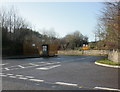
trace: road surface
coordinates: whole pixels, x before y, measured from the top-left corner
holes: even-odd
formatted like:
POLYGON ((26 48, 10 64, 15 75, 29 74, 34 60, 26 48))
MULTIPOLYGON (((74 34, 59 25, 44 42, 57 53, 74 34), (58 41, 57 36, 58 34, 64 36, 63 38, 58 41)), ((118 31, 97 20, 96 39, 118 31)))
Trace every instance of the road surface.
POLYGON ((36 58, 16 59, 6 59, 2 60, 2 65, 1 63, 2 69, 2 73, 0 73, 0 75, 2 78, 2 90, 97 90, 106 88, 104 89, 106 90, 107 88, 111 90, 117 90, 118 88, 118 69, 105 67, 96 65, 94 64, 95 60, 99 59, 102 57, 100 56, 86 56, 78 55, 80 56, 68 55, 60 55, 56 57, 44 58, 36 58))

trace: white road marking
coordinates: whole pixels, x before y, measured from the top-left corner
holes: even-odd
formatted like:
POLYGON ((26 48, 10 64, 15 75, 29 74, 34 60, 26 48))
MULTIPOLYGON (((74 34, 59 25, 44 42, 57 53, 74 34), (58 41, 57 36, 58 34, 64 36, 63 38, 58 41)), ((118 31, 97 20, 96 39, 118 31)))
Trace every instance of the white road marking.
POLYGON ((23 77, 19 77, 19 79, 27 80, 28 78, 23 77))
POLYGON ((108 90, 120 91, 120 89, 115 89, 111 88, 99 87, 94 87, 94 89, 97 89, 108 90))
POLYGON ((22 75, 15 75, 18 76, 24 76, 22 75))
MULTIPOLYGON (((18 69, 27 68, 36 67, 35 65, 33 66, 23 67, 25 65, 29 65, 29 63, 27 64, 23 64, 23 66, 21 65, 19 65, 11 66, 3 69, 6 69, 2 71, 10 70, 14 70, 18 69), (18 66, 21 68, 15 68, 14 67, 18 66), (14 68, 14 69, 8 69, 10 68, 14 68)), ((50 62, 52 63, 48 62, 37 62, 40 63, 44 63, 42 64, 36 66, 42 66, 48 65, 57 64, 61 62, 52 62, 54 63, 50 62)))
POLYGON ((5 65, 9 63, 3 63, 5 64, 0 64, 1 65, 5 65))
POLYGON ((45 62, 37 62, 40 63, 47 63, 45 62))
POLYGON ((39 66, 39 65, 31 63, 29 63, 30 65, 39 66))
POLYGON ((5 68, 3 69, 9 70, 11 69, 5 68))
POLYGON ((43 63, 47 63, 45 62, 37 62, 34 64, 43 63))
POLYGON ((0 76, 5 77, 8 75, 0 75, 0 76))
POLYGON ((46 62, 46 64, 53 64, 55 63, 50 63, 46 62))
POLYGON ((11 78, 16 78, 16 76, 8 76, 11 78))
POLYGON ((44 82, 44 80, 34 79, 28 79, 31 81, 40 82, 44 82))
POLYGON ((6 74, 9 75, 14 75, 12 74, 6 74))
POLYGON ((72 86, 78 86, 78 84, 69 83, 59 82, 55 82, 55 84, 63 85, 72 86))
POLYGON ((38 68, 35 69, 45 70, 48 70, 54 68, 61 66, 62 65, 56 65, 52 66, 50 66, 38 68))
POLYGON ((26 68, 20 65, 17 65, 21 68, 26 68))
POLYGON ((26 76, 24 77, 31 78, 35 78, 32 76, 26 76))

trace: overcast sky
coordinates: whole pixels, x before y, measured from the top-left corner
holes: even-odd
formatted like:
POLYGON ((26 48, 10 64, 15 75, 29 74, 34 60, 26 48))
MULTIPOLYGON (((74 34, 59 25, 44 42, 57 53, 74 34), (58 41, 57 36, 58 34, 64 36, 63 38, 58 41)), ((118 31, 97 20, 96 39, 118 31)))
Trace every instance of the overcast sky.
POLYGON ((33 28, 38 31, 41 32, 41 30, 45 29, 47 30, 54 29, 59 35, 61 37, 65 36, 67 34, 75 31, 78 30, 84 35, 86 35, 89 37, 89 41, 94 41, 94 35, 93 31, 95 30, 95 27, 97 23, 98 16, 100 15, 100 11, 103 7, 103 6, 102 2, 11 2, 7 3, 4 3, 0 4, 0 5, 5 7, 7 8, 11 8, 9 7, 14 6, 16 9, 17 7, 18 12, 20 15, 21 16, 31 23, 33 28))

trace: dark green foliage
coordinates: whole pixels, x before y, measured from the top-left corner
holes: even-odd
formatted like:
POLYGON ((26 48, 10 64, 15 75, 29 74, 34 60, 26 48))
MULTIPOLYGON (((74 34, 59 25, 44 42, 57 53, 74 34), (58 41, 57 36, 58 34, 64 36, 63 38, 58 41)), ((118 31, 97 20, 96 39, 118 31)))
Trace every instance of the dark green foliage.
POLYGON ((79 31, 75 31, 75 32, 67 35, 63 38, 60 40, 60 45, 62 50, 71 49, 73 50, 78 49, 78 48, 83 46, 83 44, 88 44, 88 37, 87 36, 83 36, 79 31))
POLYGON ((26 28, 25 30, 25 28, 15 29, 15 32, 13 33, 8 32, 7 29, 3 28, 2 29, 2 54, 3 56, 8 55, 22 55, 23 53, 23 46, 25 39, 26 36, 29 36, 36 35, 36 37, 40 35, 40 34, 31 30, 26 28))

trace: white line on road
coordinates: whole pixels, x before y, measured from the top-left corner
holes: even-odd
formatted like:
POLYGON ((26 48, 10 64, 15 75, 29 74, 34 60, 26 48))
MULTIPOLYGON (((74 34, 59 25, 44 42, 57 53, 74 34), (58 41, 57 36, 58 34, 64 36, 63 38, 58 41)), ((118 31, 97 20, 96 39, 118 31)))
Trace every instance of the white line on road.
POLYGON ((55 82, 55 84, 63 85, 72 86, 78 86, 78 84, 69 83, 59 82, 55 82))
POLYGON ((9 75, 14 75, 12 74, 6 74, 9 75))
POLYGON ((18 76, 24 76, 22 75, 15 75, 18 76))
POLYGON ((108 90, 120 91, 119 89, 108 88, 102 87, 94 87, 94 89, 97 89, 108 90))
POLYGON ((28 78, 23 77, 19 77, 19 79, 27 80, 28 78))
POLYGON ((61 66, 62 65, 56 65, 52 66, 50 66, 38 68, 35 69, 45 70, 48 70, 54 68, 61 66))
POLYGON ((11 69, 5 68, 3 69, 9 70, 11 69))
MULTIPOLYGON (((15 67, 16 67, 16 65, 14 66, 11 66, 7 68, 3 68, 6 69, 2 71, 11 70, 20 69, 27 68, 37 67, 34 65, 26 67, 22 67, 25 65, 30 65, 28 62, 28 64, 18 65, 17 66, 19 66, 20 68, 14 68, 15 67), (12 68, 14 69, 9 69, 10 67, 11 68, 12 68)), ((51 63, 45 62, 43 64, 39 65, 36 66, 44 66, 48 65, 57 64, 61 62, 55 62, 51 63)), ((40 63, 42 62, 37 62, 40 63)))
POLYGON ((0 64, 1 65, 5 65, 9 63, 3 63, 5 64, 0 64))
POLYGON ((24 77, 31 78, 35 78, 32 76, 26 76, 24 77))
POLYGON ((31 81, 40 82, 44 82, 44 80, 34 79, 28 79, 31 81))
POLYGON ((8 76, 11 78, 16 78, 16 76, 8 76))
POLYGON ((21 68, 26 68, 20 65, 17 65, 21 68))
POLYGON ((39 63, 47 63, 45 62, 36 62, 39 63))
POLYGON ((39 65, 31 63, 29 63, 30 65, 39 66, 39 65))
POLYGON ((0 75, 0 76, 5 77, 8 75, 0 75))

